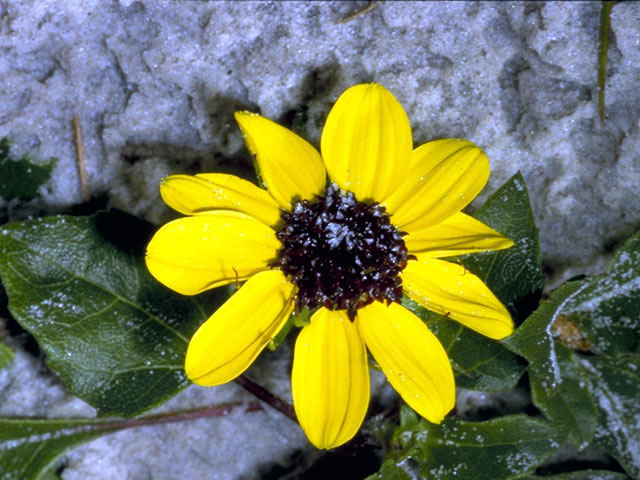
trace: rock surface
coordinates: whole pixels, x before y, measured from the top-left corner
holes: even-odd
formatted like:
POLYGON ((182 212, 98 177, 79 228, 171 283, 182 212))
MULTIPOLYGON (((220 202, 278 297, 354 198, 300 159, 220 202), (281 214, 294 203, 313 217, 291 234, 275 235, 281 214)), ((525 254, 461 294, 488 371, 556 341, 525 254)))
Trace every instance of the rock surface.
MULTIPOLYGON (((388 87, 408 111, 416 145, 436 138, 466 137, 487 149, 493 175, 479 202, 520 169, 528 183, 541 238, 544 261, 551 273, 590 271, 608 251, 640 226, 640 88, 640 3, 620 2, 612 10, 605 123, 598 122, 597 52, 600 3, 592 2, 543 3, 387 2, 357 16, 368 2, 245 2, 0 0, 0 137, 8 135, 17 154, 59 159, 50 187, 37 206, 52 212, 82 202, 70 121, 76 114, 82 127, 91 194, 106 196, 110 204, 158 223, 170 217, 157 192, 158 179, 172 172, 229 171, 251 176, 252 168, 232 112, 246 108, 293 127, 317 146, 326 114, 339 94, 350 85, 374 80, 388 87)), ((69 455, 63 479, 257 478, 271 463, 289 463, 295 450, 309 448, 297 425, 267 410, 194 423, 187 428, 172 426, 127 431, 101 439, 69 455)), ((232 385, 204 391, 193 386, 171 403, 190 406, 238 398, 239 388, 232 385)), ((43 414, 34 404, 35 393, 20 394, 14 381, 3 384, 4 413, 43 414)), ((72 415, 78 410, 45 375, 30 386, 59 406, 47 415, 72 415)), ((287 363, 274 375, 264 375, 276 391, 287 393, 287 363)), ((20 368, 33 372, 38 367, 25 360, 0 375, 16 375, 20 368)))

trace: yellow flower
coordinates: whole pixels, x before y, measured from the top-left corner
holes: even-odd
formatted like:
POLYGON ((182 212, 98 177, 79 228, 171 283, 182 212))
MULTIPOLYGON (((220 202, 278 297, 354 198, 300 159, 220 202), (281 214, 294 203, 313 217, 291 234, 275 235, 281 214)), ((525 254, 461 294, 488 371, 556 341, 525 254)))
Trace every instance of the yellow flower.
POLYGON ((160 193, 167 204, 187 216, 164 225, 149 243, 146 260, 150 272, 165 285, 186 296, 243 279, 247 282, 197 330, 190 342, 185 361, 186 374, 194 383, 211 386, 228 382, 242 373, 285 325, 294 308, 308 307, 314 311, 309 324, 302 328, 295 345, 292 376, 292 391, 296 415, 309 440, 318 448, 332 448, 352 439, 364 419, 370 396, 367 349, 405 402, 429 421, 437 423, 455 406, 454 378, 446 352, 423 322, 400 304, 403 293, 429 310, 440 313, 490 338, 501 339, 513 332, 513 323, 507 310, 478 277, 459 265, 440 259, 480 251, 509 248, 513 242, 461 211, 483 188, 489 176, 489 161, 482 150, 469 141, 457 139, 436 140, 413 149, 411 128, 405 111, 389 91, 377 84, 360 84, 345 90, 329 113, 321 139, 322 156, 310 144, 287 129, 259 115, 247 112, 235 113, 249 149, 255 157, 267 192, 238 177, 222 174, 176 175, 163 179, 160 193))

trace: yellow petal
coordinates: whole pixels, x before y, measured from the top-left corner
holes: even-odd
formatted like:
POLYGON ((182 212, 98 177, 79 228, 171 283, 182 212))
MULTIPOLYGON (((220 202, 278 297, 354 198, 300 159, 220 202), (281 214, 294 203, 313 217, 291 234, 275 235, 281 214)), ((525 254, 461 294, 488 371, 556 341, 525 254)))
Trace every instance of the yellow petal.
POLYGON ((279 206, 268 193, 249 182, 234 175, 220 174, 201 174, 196 176, 184 175, 174 175, 164 178, 160 185, 160 192, 163 199, 170 207, 185 215, 194 215, 220 209, 238 211, 249 215, 272 227, 280 221, 280 213, 279 206))
POLYGON ((418 317, 399 304, 392 303, 388 306, 377 301, 357 311, 357 321, 358 328, 368 348, 382 369, 391 384, 409 406, 430 422, 439 423, 455 404, 455 386, 453 373, 447 354, 438 340, 418 317))
POLYGON ((379 201, 384 199, 399 186, 408 172, 412 147, 411 129, 408 118, 403 108, 389 91, 377 84, 362 84, 351 87, 340 96, 329 114, 322 134, 321 145, 322 154, 330 179, 344 189, 353 192, 359 201, 379 201))
POLYGON ((419 255, 417 261, 410 261, 405 269, 401 274, 404 292, 412 299, 424 307, 435 312, 446 316, 484 335, 494 339, 501 339, 511 334, 513 330, 513 322, 508 311, 480 279, 460 265, 419 255))
POLYGON ((235 117, 243 133, 247 147, 257 161, 261 176, 267 188, 275 200, 285 209, 291 209, 292 204, 301 199, 309 199, 321 194, 324 190, 326 182, 326 173, 320 155, 314 147, 296 134, 272 121, 257 114, 248 112, 236 112, 235 117))
POLYGON ((436 140, 425 143, 413 150, 411 157, 411 168, 421 165, 421 171, 425 172, 434 168, 449 156, 464 147, 470 146, 474 147, 476 145, 466 139, 449 138, 436 140))
POLYGON ((309 325, 305 326, 299 334, 295 346, 292 376, 292 388, 295 411, 301 425, 311 443, 318 448, 329 449, 340 445, 351 439, 359 429, 366 413, 369 401, 369 374, 365 347, 356 327, 348 318, 345 311, 331 311, 322 307, 313 316, 309 325))
POLYGON ((439 223, 426 229, 411 233, 404 238, 405 245, 411 254, 422 253, 431 257, 448 257, 483 251, 504 249, 512 246, 514 242, 474 218, 461 212, 458 212, 439 223))
POLYGON ((222 285, 245 279, 259 272, 267 269, 276 258, 277 252, 281 245, 273 230, 254 218, 241 213, 224 210, 216 210, 208 214, 182 218, 168 223, 158 230, 147 247, 146 262, 148 269, 155 278, 168 287, 182 294, 191 295, 222 285))
POLYGON ((188 346, 185 362, 185 370, 189 378, 195 383, 206 386, 223 384, 233 379, 245 371, 259 354, 283 327, 292 311, 294 303, 295 288, 279 270, 271 270, 254 275, 195 332, 188 346))
POLYGON ((482 190, 488 178, 490 169, 488 159, 481 149, 466 142, 461 142, 462 148, 455 151, 434 166, 430 161, 419 162, 409 173, 405 182, 387 199, 383 203, 392 217, 392 221, 399 229, 409 232, 422 230, 438 223, 462 209, 482 190))

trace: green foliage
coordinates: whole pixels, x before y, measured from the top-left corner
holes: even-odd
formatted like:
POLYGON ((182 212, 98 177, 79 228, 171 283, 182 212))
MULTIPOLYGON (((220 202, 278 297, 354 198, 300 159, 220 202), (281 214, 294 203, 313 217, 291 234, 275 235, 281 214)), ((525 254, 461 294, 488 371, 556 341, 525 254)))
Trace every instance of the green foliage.
POLYGON ((640 478, 640 409, 640 357, 628 355, 617 358, 597 357, 586 358, 582 359, 583 367, 589 374, 589 381, 588 386, 599 412, 598 423, 595 434, 596 442, 621 463, 624 469, 634 478, 640 478))
POLYGON ((575 388, 581 381, 575 359, 571 351, 566 351, 555 340, 551 326, 558 317, 563 308, 568 302, 584 285, 579 282, 573 282, 565 285, 554 292, 525 322, 516 332, 502 342, 516 353, 526 358, 529 363, 529 373, 534 404, 551 420, 566 431, 576 447, 583 448, 592 440, 595 424, 595 414, 594 407, 588 394, 584 388, 575 388))
POLYGON ((390 459, 383 463, 379 472, 373 475, 369 476, 366 480, 411 480, 415 478, 408 474, 402 466, 394 459, 390 459))
POLYGON ((538 375, 532 374, 531 383, 534 403, 556 425, 566 430, 570 441, 579 448, 583 448, 595 441, 619 462, 632 477, 640 479, 640 459, 638 455, 640 448, 640 426, 637 421, 640 416, 640 356, 627 356, 616 358, 601 356, 585 356, 574 352, 560 344, 556 344, 556 359, 560 382, 552 389, 542 387, 543 381, 538 375))
POLYGON ((1 478, 9 480, 52 480, 58 477, 51 470, 56 468, 56 461, 67 451, 81 444, 104 434, 124 429, 159 424, 164 424, 201 418, 217 417, 228 414, 237 404, 227 403, 196 410, 190 410, 147 416, 132 420, 112 419, 58 419, 0 418, 0 454, 1 478))
POLYGON ((492 291, 509 309, 518 325, 537 307, 544 283, 544 278, 542 273, 538 234, 525 182, 521 174, 517 173, 493 194, 482 207, 477 210, 473 216, 515 242, 514 246, 508 249, 478 253, 462 257, 461 262, 471 271, 477 275, 490 287, 492 291))
POLYGON ((528 360, 530 373, 544 379, 544 387, 553 388, 561 381, 557 367, 555 348, 555 343, 551 329, 551 325, 560 313, 569 298, 577 292, 582 285, 578 282, 573 282, 565 285, 553 293, 550 298, 541 305, 513 334, 503 341, 504 345, 508 346, 512 351, 522 356, 528 360))
MULTIPOLYGON (((451 416, 438 426, 419 419, 408 407, 401 407, 399 427, 381 419, 376 431, 386 450, 380 470, 369 479, 492 479, 619 480, 627 476, 615 472, 587 470, 538 478, 534 472, 566 440, 580 450, 595 443, 616 459, 629 475, 640 479, 640 401, 640 234, 633 237, 618 251, 608 271, 598 277, 567 283, 539 305, 543 283, 538 237, 524 181, 519 174, 505 183, 474 216, 515 241, 514 248, 471 255, 457 259, 483 280, 509 309, 520 327, 503 342, 493 341, 404 299, 405 306, 416 313, 438 337, 451 359, 458 386, 483 391, 502 391, 514 388, 526 370, 539 419, 516 414, 481 422, 467 422, 451 416), (578 348, 561 330, 562 322, 571 325, 585 340, 578 348)), ((73 393, 97 408, 100 415, 131 417, 162 403, 188 384, 183 368, 185 350, 192 332, 229 296, 226 287, 198 297, 183 297, 164 288, 147 273, 142 253, 151 233, 149 225, 122 214, 103 213, 89 217, 56 216, 0 226, 0 277, 7 294, 11 316, 36 339, 49 365, 73 393)), ((125 427, 115 420, 50 420, 0 419, 0 465, 6 478, 47 479, 63 452, 99 435, 125 427)), ((275 349, 290 327, 308 324, 310 312, 305 310, 289 320, 286 330, 269 345, 275 349)), ((12 352, 0 343, 0 367, 11 361, 12 352)), ((0 303, 7 302, 0 288, 0 303)))
POLYGON ((46 479, 59 457, 69 450, 85 442, 111 431, 115 431, 119 428, 107 420, 91 419, 55 419, 51 420, 9 419, 0 419, 0 466, 2 466, 2 478, 7 479, 36 480, 46 479))
POLYGON ((13 361, 15 355, 12 349, 6 345, 0 343, 0 369, 4 368, 10 365, 13 361))
POLYGON ((55 159, 37 163, 25 156, 19 159, 14 159, 9 156, 9 142, 7 138, 2 138, 0 141, 0 196, 6 200, 16 198, 22 200, 31 200, 37 196, 39 188, 48 181, 56 161, 55 159))
POLYGON ((553 352, 556 372, 550 373, 552 379, 557 374, 558 383, 550 383, 545 371, 531 369, 530 379, 533 403, 557 426, 564 429, 568 436, 568 440, 578 449, 583 449, 592 442, 596 426, 597 414, 596 407, 585 384, 585 373, 580 359, 576 353, 560 344, 555 344, 553 352))
POLYGON ((595 434, 596 442, 620 462, 627 472, 640 479, 640 424, 637 420, 640 416, 640 340, 640 233, 636 233, 617 251, 609 268, 603 275, 587 280, 583 286, 567 303, 563 311, 578 327, 592 345, 592 351, 598 355, 579 358, 583 373, 582 379, 586 384, 599 413, 595 434))
POLYGON ((600 445, 621 464, 630 475, 640 478, 640 459, 637 454, 640 449, 640 426, 637 421, 640 416, 640 359, 638 347, 640 300, 640 234, 629 239, 617 253, 608 271, 597 277, 579 282, 568 283, 554 292, 504 344, 529 361, 529 372, 533 402, 550 421, 566 432, 568 440, 581 450, 594 442, 600 445), (588 355, 571 349, 561 343, 563 336, 554 323, 561 318, 574 322, 592 347, 588 355))
POLYGON ((149 225, 125 215, 104 213, 89 217, 56 216, 5 225, 0 232, 0 274, 9 298, 9 309, 14 318, 35 337, 46 356, 48 366, 58 374, 72 392, 96 408, 100 415, 133 416, 162 403, 188 384, 182 367, 189 337, 221 302, 223 295, 184 297, 169 291, 152 278, 145 268, 142 252, 150 233, 149 225))
POLYGON ((457 479, 548 478, 563 480, 592 479, 616 480, 629 477, 615 472, 587 470, 547 477, 537 477, 531 472, 566 439, 580 450, 596 443, 618 461, 632 478, 640 478, 640 423, 640 354, 640 234, 634 236, 617 252, 609 270, 600 276, 566 284, 555 291, 548 300, 538 306, 542 283, 537 233, 522 178, 518 174, 493 195, 474 216, 517 242, 511 249, 462 257, 460 261, 483 280, 510 309, 516 320, 525 322, 501 343, 490 341, 405 299, 406 306, 423 318, 438 337, 448 352, 455 370, 457 385, 487 391, 507 389, 516 384, 524 368, 528 370, 533 403, 549 422, 519 416, 498 418, 484 423, 470 423, 448 418, 439 427, 403 413, 401 425, 394 434, 380 472, 370 478, 391 479, 420 478, 457 479), (560 329, 563 322, 575 328, 584 344, 575 346, 560 329), (525 461, 516 466, 504 460, 517 451, 525 461), (491 444, 492 435, 505 441, 499 445, 491 444), (486 429, 486 434, 476 437, 477 429, 486 429), (523 365, 513 354, 526 361, 523 365))
POLYGON ((514 387, 526 369, 526 365, 515 355, 506 349, 499 343, 476 333, 456 322, 424 309, 409 299, 405 298, 402 303, 426 322, 446 350, 452 364, 456 378, 456 385, 470 389, 484 391, 503 391, 514 387))
POLYGON ((394 434, 394 446, 397 450, 391 455, 396 468, 388 465, 376 475, 369 479, 414 478, 441 480, 458 479, 491 480, 514 479, 533 470, 558 448, 561 436, 550 424, 522 415, 505 416, 484 422, 467 422, 454 418, 447 418, 439 426, 418 418, 412 413, 403 415, 403 421, 394 434), (399 471, 403 471, 408 476, 402 476, 399 471))
MULTIPOLYGON (((516 174, 491 196, 487 201, 473 216, 513 240, 515 244, 509 249, 464 256, 459 259, 468 269, 480 277, 504 304, 508 306, 516 319, 522 319, 537 306, 543 284, 538 237, 525 183, 521 175, 516 174)), ((485 391, 507 390, 515 386, 526 367, 517 357, 497 342, 484 337, 457 323, 428 311, 405 299, 403 304, 427 322, 448 353, 455 371, 457 385, 467 388, 485 391)))
POLYGON ((6 333, 4 331, 6 319, 2 317, 4 317, 3 313, 4 307, 7 303, 6 293, 2 284, 0 280, 0 369, 4 368, 10 365, 13 361, 15 354, 13 350, 8 346, 2 343, 3 340, 6 333))
POLYGON ((585 287, 575 295, 564 309, 564 313, 574 321, 598 352, 613 355, 628 353, 640 354, 640 232, 630 238, 617 252, 607 272, 586 282, 585 287))

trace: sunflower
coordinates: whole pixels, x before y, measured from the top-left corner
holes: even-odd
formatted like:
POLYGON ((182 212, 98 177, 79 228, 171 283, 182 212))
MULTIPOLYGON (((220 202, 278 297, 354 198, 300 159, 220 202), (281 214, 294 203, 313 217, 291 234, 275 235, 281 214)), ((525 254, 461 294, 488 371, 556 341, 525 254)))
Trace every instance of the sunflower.
POLYGON ((186 216, 162 226, 149 243, 145 262, 153 276, 168 287, 186 296, 245 279, 243 286, 197 330, 190 341, 185 360, 185 372, 194 383, 207 386, 224 384, 244 372, 287 322, 294 309, 309 308, 313 313, 308 324, 301 329, 295 344, 292 374, 292 394, 296 415, 310 442, 318 448, 333 448, 353 438, 364 419, 370 398, 368 350, 404 401, 425 419, 438 424, 455 404, 454 376, 445 349, 420 319, 400 304, 404 294, 422 306, 493 339, 502 339, 513 331, 511 315, 480 279, 460 265, 442 258, 511 247, 512 241, 461 211, 482 190, 489 176, 489 162, 484 152, 471 142, 459 139, 434 140, 413 150, 410 123, 403 108, 389 91, 377 84, 359 84, 344 91, 330 111, 321 137, 321 155, 313 146, 289 130, 255 113, 237 112, 235 116, 267 190, 235 176, 222 174, 174 175, 163 179, 160 190, 165 203, 186 216))

